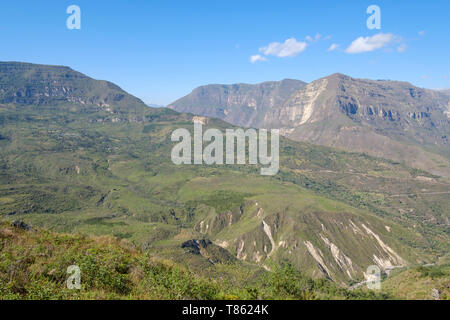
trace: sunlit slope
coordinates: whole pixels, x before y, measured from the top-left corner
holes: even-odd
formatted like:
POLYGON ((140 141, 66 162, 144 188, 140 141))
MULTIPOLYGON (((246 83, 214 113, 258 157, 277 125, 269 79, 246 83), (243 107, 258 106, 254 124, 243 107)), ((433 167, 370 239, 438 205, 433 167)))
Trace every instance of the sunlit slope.
POLYGON ((109 236, 91 237, 78 234, 69 234, 57 233, 16 222, 10 224, 0 220, 0 300, 24 299, 37 300, 49 300, 90 299, 94 300, 115 299, 162 299, 169 300, 202 299, 224 299, 228 300, 245 299, 259 300, 268 299, 294 299, 298 300, 327 299, 386 299, 392 297, 384 293, 345 289, 326 279, 313 279, 287 264, 268 272, 238 261, 216 266, 214 275, 195 274, 186 263, 180 264, 158 257, 135 246, 129 242, 109 236), (76 274, 67 272, 69 266, 80 274, 79 289, 69 288, 68 283, 74 286, 76 274))

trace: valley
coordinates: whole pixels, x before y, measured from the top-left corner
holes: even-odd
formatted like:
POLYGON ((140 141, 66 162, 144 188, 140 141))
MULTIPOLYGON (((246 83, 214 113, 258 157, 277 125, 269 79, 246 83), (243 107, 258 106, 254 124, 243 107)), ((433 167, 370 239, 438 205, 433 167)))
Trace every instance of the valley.
MULTIPOLYGON (((376 264, 385 274, 394 266, 414 266, 432 263, 447 264, 449 257, 449 177, 432 170, 409 166, 408 162, 385 159, 364 153, 347 151, 280 136, 280 169, 275 176, 260 176, 260 164, 175 165, 171 160, 171 150, 175 144, 171 139, 172 131, 184 127, 193 135, 195 114, 178 112, 167 108, 151 108, 113 84, 94 80, 65 67, 0 62, 0 219, 7 224, 17 219, 37 228, 89 237, 111 236, 128 243, 152 258, 183 266, 198 277, 223 277, 232 283, 257 278, 259 274, 272 273, 287 264, 313 281, 327 281, 330 285, 345 288, 364 280, 367 267, 376 264)), ((238 128, 212 116, 205 118, 204 127, 225 130, 238 128)), ((445 152, 425 151, 435 154, 435 159, 446 159, 445 142, 439 141, 445 152)), ((272 89, 296 92, 297 86, 304 89, 305 83, 289 83, 295 87, 272 89)), ((439 172, 447 172, 446 161, 439 172)), ((266 107, 273 111, 277 103, 266 107)))

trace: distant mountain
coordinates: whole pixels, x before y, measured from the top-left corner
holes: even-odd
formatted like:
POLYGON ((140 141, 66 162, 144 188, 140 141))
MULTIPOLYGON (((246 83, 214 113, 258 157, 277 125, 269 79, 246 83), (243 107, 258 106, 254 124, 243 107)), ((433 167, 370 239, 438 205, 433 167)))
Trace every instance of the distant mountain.
POLYGON ((83 106, 97 107, 98 110, 103 109, 109 111, 115 111, 109 107, 114 106, 115 110, 137 108, 141 108, 145 106, 143 102, 137 98, 129 94, 116 85, 111 82, 93 79, 68 67, 43 65, 19 62, 0 62, 0 104, 36 105, 75 104, 83 106))
POLYGON ((150 103, 146 103, 147 105, 148 106, 154 108, 163 108, 166 106, 157 104, 150 103))
POLYGON ((208 85, 197 88, 188 95, 168 105, 168 107, 179 112, 185 112, 204 115, 210 117, 216 117, 236 125, 245 126, 261 127, 264 126, 264 115, 271 112, 272 108, 277 108, 282 104, 296 91, 305 86, 305 82, 297 80, 286 79, 281 81, 264 82, 259 84, 208 85))
POLYGON ((356 79, 340 74, 334 74, 302 86, 286 98, 287 93, 273 103, 269 109, 255 102, 251 119, 246 113, 248 102, 245 107, 236 102, 227 109, 214 109, 210 106, 223 104, 222 99, 201 87, 171 105, 173 109, 201 115, 214 116, 234 124, 267 128, 279 128, 283 134, 292 139, 341 148, 351 151, 363 152, 397 161, 404 161, 412 166, 450 177, 450 146, 449 142, 450 130, 450 120, 449 115, 450 97, 444 93, 415 87, 409 83, 396 81, 356 79), (202 99, 192 99, 201 93, 202 99))
POLYGON ((388 81, 377 81, 353 78, 339 74, 336 74, 313 82, 291 96, 289 100, 273 113, 266 115, 266 127, 282 127, 292 139, 311 142, 324 145, 342 148, 352 151, 365 152, 375 156, 387 158, 397 161, 404 161, 412 166, 430 171, 441 175, 450 176, 450 146, 449 142, 450 120, 446 112, 450 102, 448 97, 435 91, 418 88, 406 82, 388 81))
MULTIPOLYGON (((443 90, 438 90, 438 92, 447 96, 450 98, 450 89, 447 89, 443 90)), ((449 115, 450 113, 450 105, 447 105, 447 115, 449 115)))

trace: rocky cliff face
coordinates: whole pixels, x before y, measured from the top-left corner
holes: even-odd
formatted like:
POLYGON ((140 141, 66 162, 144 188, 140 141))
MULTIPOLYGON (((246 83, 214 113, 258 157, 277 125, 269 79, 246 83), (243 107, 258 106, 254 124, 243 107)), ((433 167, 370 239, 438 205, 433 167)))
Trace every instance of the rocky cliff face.
POLYGON ((264 126, 264 115, 274 108, 278 108, 293 93, 304 86, 304 82, 297 80, 286 79, 278 82, 266 82, 254 85, 248 84, 220 85, 209 85, 196 88, 191 94, 176 101, 168 106, 170 108, 180 112, 187 112, 206 116, 219 118, 231 123, 242 126, 260 127, 264 126))
POLYGON ((319 144, 341 148, 352 151, 363 152, 397 161, 404 161, 410 165, 441 175, 449 176, 450 172, 448 159, 450 155, 448 135, 450 128, 450 119, 447 112, 450 100, 447 96, 435 91, 418 88, 404 82, 355 79, 338 74, 317 80, 292 95, 279 109, 279 113, 266 115, 266 127, 283 127, 289 137, 295 140, 307 141, 319 144), (279 122, 270 122, 277 118, 279 122))
MULTIPOLYGON (((438 92, 415 87, 406 82, 388 81, 377 81, 362 79, 356 79, 340 74, 335 74, 328 77, 315 81, 294 93, 279 109, 279 113, 266 114, 266 126, 278 118, 278 125, 295 127, 305 124, 328 120, 338 120, 343 124, 351 122, 375 128, 386 133, 426 129, 431 130, 445 129, 449 124, 449 119, 445 114, 449 100, 447 96, 438 92)), ((430 134, 427 141, 439 143, 444 142, 430 134)))
POLYGON ((49 66, 18 62, 0 62, 0 104, 6 104, 33 105, 37 106, 42 105, 49 105, 73 103, 106 108, 113 106, 118 107, 140 107, 145 106, 142 101, 128 94, 119 87, 111 82, 92 79, 68 67, 60 66, 49 66))

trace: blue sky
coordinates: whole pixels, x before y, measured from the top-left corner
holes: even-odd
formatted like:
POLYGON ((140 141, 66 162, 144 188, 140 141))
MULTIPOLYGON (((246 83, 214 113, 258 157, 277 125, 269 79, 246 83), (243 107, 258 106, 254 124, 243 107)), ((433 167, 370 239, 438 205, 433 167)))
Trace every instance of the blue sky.
POLYGON ((120 1, 85 0, 23 1, 3 1, 0 5, 0 61, 22 61, 47 64, 67 65, 94 78, 112 81, 147 102, 167 104, 188 93, 196 86, 213 83, 255 83, 286 78, 300 79, 308 82, 336 72, 344 73, 354 77, 403 80, 425 88, 450 88, 450 0, 423 1, 380 0, 314 1, 249 1, 219 0, 199 1, 120 1), (81 30, 68 30, 66 8, 73 3, 81 8, 81 30), (381 10, 381 29, 369 30, 366 25, 368 5, 377 4, 381 10), (339 45, 335 50, 329 51, 331 44, 339 45), (255 62, 251 62, 249 57, 258 55, 255 62))

